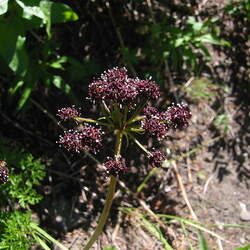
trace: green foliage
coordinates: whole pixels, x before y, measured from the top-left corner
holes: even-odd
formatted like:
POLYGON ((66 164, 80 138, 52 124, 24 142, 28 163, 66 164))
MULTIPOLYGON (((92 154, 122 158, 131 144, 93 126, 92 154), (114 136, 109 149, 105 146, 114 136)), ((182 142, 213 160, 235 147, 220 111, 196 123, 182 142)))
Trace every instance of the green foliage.
MULTIPOLYGON (((0 151, 4 158, 8 164, 10 171, 10 175, 9 180, 6 184, 1 187, 0 193, 1 197, 4 197, 6 202, 13 205, 18 200, 19 205, 24 208, 37 203, 42 199, 42 196, 38 194, 34 187, 39 184, 45 175, 45 167, 41 163, 39 159, 35 159, 31 154, 26 152, 22 149, 15 147, 15 148, 8 146, 11 144, 5 139, 0 137, 1 144, 0 145, 0 151)), ((4 201, 1 199, 1 203, 4 201)))
POLYGON ((57 23, 61 23, 78 20, 77 14, 67 5, 46 0, 42 1, 28 0, 25 1, 17 0, 11 2, 3 1, 0 4, 0 28, 0 33, 5 35, 0 37, 0 56, 7 70, 6 73, 12 73, 15 77, 13 82, 9 89, 9 94, 14 95, 19 91, 20 95, 17 107, 17 111, 21 110, 24 106, 38 83, 41 82, 46 86, 53 85, 63 91, 64 93, 69 94, 71 90, 71 86, 64 82, 60 74, 53 74, 50 72, 51 68, 55 68, 64 70, 62 66, 57 67, 65 62, 65 57, 59 57, 55 52, 55 46, 51 40, 52 36, 51 25, 57 23), (37 49, 32 52, 27 48, 27 32, 33 32, 32 33, 38 41, 37 49), (34 31, 39 28, 46 28, 47 37, 40 37, 34 33, 34 31), (40 53, 41 57, 37 55, 40 53))
POLYGON ((229 124, 230 124, 228 115, 226 114, 221 114, 217 116, 214 122, 214 125, 220 130, 221 130, 222 133, 227 133, 229 130, 229 124))
POLYGON ((211 100, 211 98, 218 95, 217 88, 218 86, 209 82, 208 80, 200 78, 196 78, 198 79, 194 79, 186 88, 187 92, 191 95, 192 99, 197 100, 211 100))
POLYGON ((243 0, 237 1, 229 0, 229 2, 227 6, 225 7, 225 11, 229 13, 230 15, 237 16, 241 16, 245 22, 249 22, 250 20, 250 0, 243 0))
POLYGON ((249 250, 250 248, 250 244, 248 244, 247 245, 240 247, 234 249, 236 250, 249 250))
POLYGON ((43 197, 37 193, 35 186, 40 184, 45 175, 45 168, 40 159, 36 159, 29 153, 22 149, 15 146, 8 140, 0 136, 0 147, 1 159, 3 159, 7 162, 10 173, 9 181, 5 184, 1 185, 0 194, 0 204, 4 211, 0 211, 0 249, 18 249, 22 250, 29 249, 34 242, 38 243, 45 249, 50 249, 46 244, 44 240, 57 245, 61 249, 66 250, 66 248, 34 223, 31 218, 31 213, 26 210, 31 205, 37 204, 43 197), (23 209, 19 210, 19 205, 23 209))
POLYGON ((50 242, 56 245, 63 250, 67 250, 67 248, 44 231, 44 230, 37 226, 37 224, 32 221, 30 212, 25 212, 16 211, 12 212, 0 212, 0 249, 17 250, 15 249, 25 250, 32 249, 29 247, 38 242, 43 249, 50 250, 46 243, 46 241, 50 242))
POLYGON ((222 46, 230 46, 229 42, 226 41, 219 38, 219 28, 216 26, 217 18, 211 18, 204 22, 197 22, 194 16, 189 16, 185 25, 179 28, 164 22, 150 26, 149 30, 151 34, 150 41, 151 45, 147 45, 150 50, 148 55, 153 64, 157 63, 158 64, 167 59, 174 70, 189 69, 199 73, 200 69, 200 57, 205 62, 210 60, 211 56, 206 44, 210 44, 222 46), (155 49, 155 52, 150 49, 155 49))
POLYGON ((30 236, 31 230, 30 226, 31 220, 31 214, 29 213, 24 213, 16 211, 14 212, 0 212, 0 249, 8 249, 12 250, 21 249, 19 250, 29 249, 30 245, 35 242, 34 241, 30 236))

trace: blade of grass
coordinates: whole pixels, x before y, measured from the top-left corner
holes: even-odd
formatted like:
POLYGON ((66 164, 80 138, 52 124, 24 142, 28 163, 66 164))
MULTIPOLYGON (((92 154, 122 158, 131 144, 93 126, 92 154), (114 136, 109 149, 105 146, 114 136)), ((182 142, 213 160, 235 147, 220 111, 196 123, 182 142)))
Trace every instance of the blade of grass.
POLYGON ((202 231, 198 229, 197 231, 199 240, 199 249, 202 250, 209 250, 207 242, 202 231))
POLYGON ((32 228, 38 233, 46 239, 56 245, 61 249, 66 250, 68 250, 68 248, 67 248, 58 241, 51 236, 46 232, 35 224, 36 223, 32 223, 30 224, 31 228, 32 228))
MULTIPOLYGON (((219 235, 210 230, 205 228, 206 227, 201 226, 202 223, 198 222, 199 221, 194 221, 180 217, 171 215, 161 214, 155 214, 155 216, 157 216, 161 218, 165 218, 179 221, 184 223, 195 228, 205 232, 217 238, 218 238, 223 241, 228 242, 230 242, 219 235)), ((125 207, 119 207, 119 209, 125 213, 130 214, 134 212, 135 210, 139 210, 138 209, 125 207)), ((143 216, 151 216, 151 214, 143 214, 143 216)), ((166 222, 164 223, 168 223, 170 222, 166 222)))
MULTIPOLYGON (((163 218, 165 218, 172 219, 180 221, 197 229, 199 229, 204 232, 205 232, 217 238, 218 238, 223 241, 228 242, 227 240, 226 240, 222 237, 210 230, 205 228, 206 227, 201 226, 201 223, 183 218, 176 216, 161 214, 157 214, 155 215, 163 218)), ((148 216, 150 216, 149 214, 148 216)))
POLYGON ((227 227, 241 228, 243 229, 250 229, 250 226, 243 225, 237 224, 226 224, 220 223, 222 224, 208 224, 205 226, 210 227, 220 227, 218 226, 227 227))
POLYGON ((182 221, 181 224, 184 235, 185 238, 188 243, 190 250, 194 250, 194 249, 190 241, 187 230, 186 229, 185 225, 182 221))
POLYGON ((144 216, 140 215, 139 214, 139 218, 143 221, 142 222, 143 227, 151 233, 163 244, 164 248, 164 249, 169 250, 173 250, 173 249, 169 244, 163 235, 160 229, 155 225, 145 218, 144 216))
POLYGON ((43 249, 47 250, 51 250, 43 240, 35 234, 32 234, 32 235, 37 242, 43 247, 43 249))

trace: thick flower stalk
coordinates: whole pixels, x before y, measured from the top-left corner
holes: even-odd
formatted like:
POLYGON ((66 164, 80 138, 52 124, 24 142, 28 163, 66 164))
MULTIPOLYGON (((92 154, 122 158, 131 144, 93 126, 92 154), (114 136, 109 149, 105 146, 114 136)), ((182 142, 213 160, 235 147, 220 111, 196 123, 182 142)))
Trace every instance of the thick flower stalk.
POLYGON ((90 84, 88 89, 89 99, 100 107, 100 117, 95 120, 81 116, 81 111, 74 106, 60 109, 57 115, 63 122, 67 122, 68 120, 75 121, 75 129, 66 130, 60 137, 58 143, 69 151, 77 152, 88 151, 95 153, 103 146, 104 137, 106 132, 113 133, 116 138, 115 151, 114 156, 108 156, 104 166, 106 169, 106 174, 111 177, 106 202, 96 230, 84 249, 89 249, 102 231, 104 225, 108 216, 112 202, 118 176, 130 169, 126 166, 125 159, 122 155, 122 139, 124 136, 130 140, 146 154, 151 167, 160 167, 166 158, 162 152, 154 149, 151 151, 141 144, 138 137, 145 135, 161 140, 167 137, 169 129, 180 129, 187 126, 191 117, 190 111, 187 105, 183 104, 172 105, 161 112, 150 104, 160 98, 161 93, 159 88, 152 79, 144 80, 129 77, 125 68, 114 68, 105 72, 97 79, 90 84))

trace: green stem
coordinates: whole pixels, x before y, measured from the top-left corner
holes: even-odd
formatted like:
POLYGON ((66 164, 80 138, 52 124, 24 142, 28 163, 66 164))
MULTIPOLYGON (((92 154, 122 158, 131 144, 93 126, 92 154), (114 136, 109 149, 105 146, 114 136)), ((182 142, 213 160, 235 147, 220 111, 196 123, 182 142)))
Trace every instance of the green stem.
POLYGON ((75 118, 74 119, 79 122, 94 123, 100 125, 109 126, 109 124, 104 122, 99 121, 88 118, 77 117, 75 118))
MULTIPOLYGON (((92 235, 87 244, 83 249, 83 250, 87 250, 91 248, 91 247, 103 230, 103 228, 107 220, 110 210, 115 192, 117 180, 117 177, 113 176, 111 176, 106 199, 105 204, 96 229, 95 230, 94 234, 92 235)), ((121 131, 117 131, 116 138, 115 153, 116 157, 118 155, 120 155, 122 142, 122 137, 123 135, 121 131)))

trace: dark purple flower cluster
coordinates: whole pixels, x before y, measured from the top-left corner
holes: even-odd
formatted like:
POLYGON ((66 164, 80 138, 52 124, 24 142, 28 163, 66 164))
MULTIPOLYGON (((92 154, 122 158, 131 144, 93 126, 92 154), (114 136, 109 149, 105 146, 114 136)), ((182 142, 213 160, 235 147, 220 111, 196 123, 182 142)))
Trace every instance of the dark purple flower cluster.
POLYGON ((9 171, 7 167, 6 166, 6 162, 2 161, 0 161, 0 184, 3 184, 7 182, 9 177, 9 171))
POLYGON ((116 157, 116 159, 108 157, 106 162, 104 164, 105 167, 107 172, 107 175, 111 175, 116 176, 128 170, 128 168, 125 163, 125 159, 120 156, 118 157, 116 157))
POLYGON ((145 116, 145 120, 142 120, 141 126, 145 131, 147 133, 151 136, 155 136, 158 140, 165 138, 169 129, 172 128, 176 129, 178 128, 182 128, 188 125, 188 121, 191 117, 191 113, 187 105, 183 104, 176 104, 178 105, 173 105, 168 108, 167 111, 163 112, 158 112, 156 108, 149 106, 145 108, 144 108, 143 112, 145 116))
POLYGON ((69 107, 63 108, 59 110, 58 111, 57 115, 61 120, 65 121, 70 119, 75 118, 80 116, 80 112, 74 107, 76 106, 71 106, 73 107, 69 107))
POLYGON ((158 113, 151 116, 146 117, 142 122, 141 126, 145 131, 148 135, 155 137, 159 140, 163 139, 166 137, 168 129, 167 124, 163 121, 161 113, 158 113))
POLYGON ((118 68, 116 67, 103 73, 100 78, 92 82, 89 87, 89 95, 92 100, 101 101, 101 100, 114 102, 120 104, 134 104, 138 98, 145 98, 149 100, 153 100, 157 99, 160 95, 160 91, 158 86, 153 81, 147 80, 141 80, 138 78, 129 78, 127 74, 127 70, 124 68, 118 68))
POLYGON ((174 128, 182 128, 188 126, 189 122, 189 120, 191 117, 191 113, 189 107, 185 104, 182 103, 182 104, 173 105, 169 107, 165 113, 165 119, 170 122, 170 126, 174 128))
POLYGON ((59 143, 63 146, 69 151, 73 151, 79 153, 82 151, 90 151, 94 153, 96 153, 98 149, 102 146, 102 133, 100 129, 87 125, 86 125, 78 130, 73 130, 65 131, 63 136, 59 136, 59 143))
POLYGON ((150 151, 151 155, 149 158, 149 164, 153 167, 157 167, 155 168, 161 167, 161 166, 163 162, 164 161, 166 160, 166 156, 160 151, 156 151, 156 150, 151 152, 150 151))

